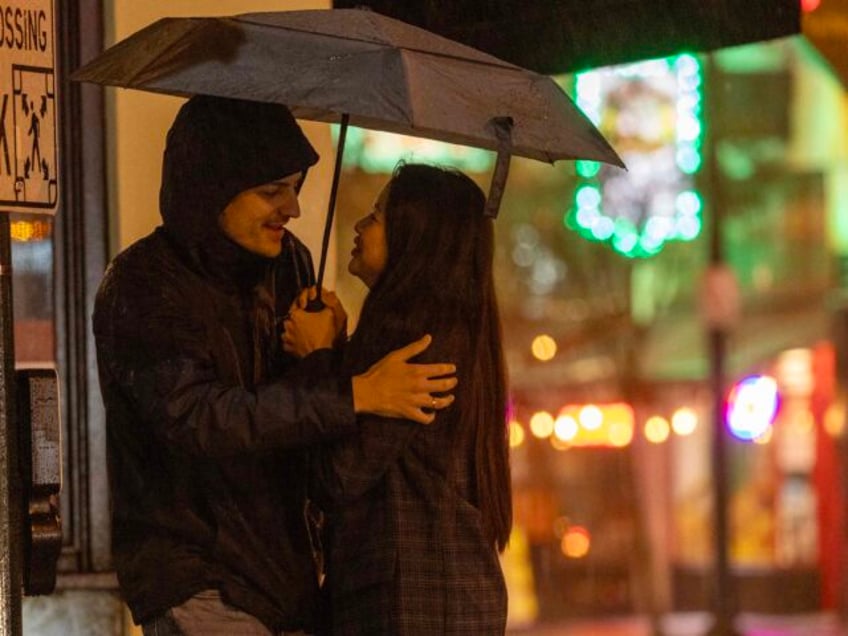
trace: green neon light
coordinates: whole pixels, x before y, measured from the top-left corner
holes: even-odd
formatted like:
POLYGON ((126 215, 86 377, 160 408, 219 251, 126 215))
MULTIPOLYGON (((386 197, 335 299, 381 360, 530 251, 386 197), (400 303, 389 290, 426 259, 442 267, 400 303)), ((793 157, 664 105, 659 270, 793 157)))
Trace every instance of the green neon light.
POLYGON ((578 160, 576 163, 576 171, 578 175, 584 178, 589 179, 596 176, 600 172, 601 166, 600 162, 584 160, 578 160))
POLYGON ((645 258, 658 254, 669 240, 692 241, 699 235, 703 226, 701 217, 703 204, 700 194, 693 188, 692 177, 701 170, 703 163, 702 147, 704 138, 702 70, 699 60, 694 55, 683 54, 672 57, 583 73, 576 76, 576 100, 579 107, 612 141, 630 168, 627 174, 592 161, 577 161, 575 167, 578 180, 571 209, 562 217, 564 225, 590 240, 609 243, 614 250, 630 258, 645 258), (608 190, 614 179, 618 199, 608 190))
MULTIPOLYGON (((401 160, 451 166, 457 169, 470 172, 488 172, 494 164, 495 153, 487 150, 384 132, 372 131, 352 126, 348 128, 342 165, 346 168, 357 167, 368 173, 391 173, 401 160)), ((331 131, 334 144, 338 141, 339 125, 331 125, 331 131)))

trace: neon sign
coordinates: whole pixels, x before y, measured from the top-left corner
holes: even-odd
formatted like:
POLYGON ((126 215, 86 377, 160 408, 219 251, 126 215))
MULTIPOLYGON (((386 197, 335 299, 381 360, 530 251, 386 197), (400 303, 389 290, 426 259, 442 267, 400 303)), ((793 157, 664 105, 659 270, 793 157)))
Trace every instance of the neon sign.
POLYGON ((692 241, 702 229, 702 199, 694 184, 694 175, 701 170, 704 129, 702 117, 702 74, 700 62, 692 54, 672 57, 583 73, 576 76, 576 103, 610 141, 628 166, 628 172, 590 161, 577 161, 576 166, 578 180, 571 209, 565 214, 564 223, 589 240, 609 243, 614 250, 630 258, 648 257, 659 253, 668 240, 692 241))

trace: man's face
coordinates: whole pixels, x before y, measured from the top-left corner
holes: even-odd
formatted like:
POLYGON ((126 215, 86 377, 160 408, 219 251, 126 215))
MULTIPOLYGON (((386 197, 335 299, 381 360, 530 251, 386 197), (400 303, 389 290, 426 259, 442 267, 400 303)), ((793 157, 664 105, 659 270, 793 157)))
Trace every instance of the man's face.
POLYGON ((218 217, 219 226, 228 237, 242 247, 255 254, 269 258, 274 258, 280 254, 282 247, 282 239, 285 233, 285 226, 290 218, 300 217, 300 211, 296 188, 304 175, 301 171, 275 181, 248 189, 235 196, 228 204, 218 217))

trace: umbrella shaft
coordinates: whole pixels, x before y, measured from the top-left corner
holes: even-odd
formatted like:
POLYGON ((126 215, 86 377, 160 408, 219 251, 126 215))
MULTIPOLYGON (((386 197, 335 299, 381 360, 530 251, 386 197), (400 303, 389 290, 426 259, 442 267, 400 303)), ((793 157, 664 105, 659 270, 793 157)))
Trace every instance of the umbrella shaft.
POLYGON ((317 282, 317 300, 320 300, 325 270, 330 237, 334 214, 336 198, 341 170, 347 129, 349 122, 349 114, 346 113, 342 114, 332 185, 329 199, 327 217, 326 217, 317 282))

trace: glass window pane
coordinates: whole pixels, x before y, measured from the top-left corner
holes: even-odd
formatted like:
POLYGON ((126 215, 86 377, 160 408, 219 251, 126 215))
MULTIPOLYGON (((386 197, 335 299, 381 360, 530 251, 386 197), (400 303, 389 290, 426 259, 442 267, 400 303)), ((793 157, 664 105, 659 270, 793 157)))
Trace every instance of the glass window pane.
POLYGON ((39 215, 13 214, 11 220, 11 237, 15 356, 16 366, 55 366, 54 306, 53 279, 54 252, 52 239, 53 231, 53 218, 39 215))

